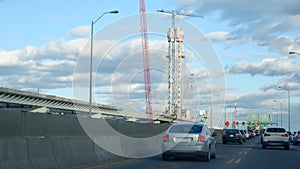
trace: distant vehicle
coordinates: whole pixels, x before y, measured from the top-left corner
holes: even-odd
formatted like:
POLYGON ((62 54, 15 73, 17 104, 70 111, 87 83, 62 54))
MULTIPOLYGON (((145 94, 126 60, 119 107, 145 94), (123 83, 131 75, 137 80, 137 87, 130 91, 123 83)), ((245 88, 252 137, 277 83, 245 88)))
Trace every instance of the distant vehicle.
POLYGON ((250 136, 249 131, 248 133, 245 129, 244 131, 246 139, 250 139, 250 136))
POLYGON ((245 143, 246 139, 246 136, 244 130, 240 130, 241 135, 242 137, 242 139, 245 143))
POLYGON ((199 157, 204 158, 205 161, 209 161, 216 158, 216 140, 212 137, 217 135, 215 133, 211 134, 211 133, 207 126, 203 124, 189 123, 178 123, 170 126, 167 131, 163 138, 163 142, 162 151, 163 149, 162 158, 163 160, 167 160, 171 157, 181 157, 179 156, 188 157, 186 156, 199 157))
POLYGON ((289 136, 289 140, 292 144, 293 140, 293 136, 291 132, 292 131, 287 131, 287 132, 289 136))
POLYGON ((259 130, 255 130, 255 135, 258 136, 260 135, 260 131, 259 130))
POLYGON ((281 127, 268 127, 265 131, 262 140, 262 148, 264 149, 268 146, 282 146, 285 148, 283 149, 289 150, 289 135, 286 130, 285 128, 281 127))
POLYGON ((264 133, 266 129, 262 129, 261 131, 260 129, 261 142, 262 145, 264 133))
POLYGON ((236 143, 242 144, 242 138, 243 140, 240 130, 236 129, 225 129, 223 134, 222 137, 223 144, 226 144, 228 142, 238 142, 236 143))
POLYGON ((253 131, 254 130, 248 130, 250 138, 254 138, 255 134, 253 131))
POLYGON ((293 144, 296 145, 300 144, 300 131, 297 131, 294 136, 293 139, 293 144))

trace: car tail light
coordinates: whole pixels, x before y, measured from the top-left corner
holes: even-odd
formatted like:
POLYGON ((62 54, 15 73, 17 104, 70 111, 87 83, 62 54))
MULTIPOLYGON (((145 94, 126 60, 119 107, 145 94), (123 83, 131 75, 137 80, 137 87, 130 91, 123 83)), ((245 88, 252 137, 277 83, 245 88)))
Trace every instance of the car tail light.
POLYGON ((236 134, 237 138, 238 137, 242 136, 240 134, 236 134))
POLYGON ((164 142, 168 141, 169 137, 169 135, 167 134, 163 136, 163 142, 164 142))
POLYGON ((299 139, 300 139, 300 135, 297 135, 296 138, 299 139))
POLYGON ((203 136, 199 134, 198 139, 199 142, 205 142, 206 141, 204 136, 203 136))
POLYGON ((223 137, 227 137, 228 135, 227 134, 223 134, 223 137))
POLYGON ((265 132, 264 136, 272 136, 270 134, 266 133, 265 132))
POLYGON ((290 136, 286 133, 284 134, 280 135, 286 137, 290 136))

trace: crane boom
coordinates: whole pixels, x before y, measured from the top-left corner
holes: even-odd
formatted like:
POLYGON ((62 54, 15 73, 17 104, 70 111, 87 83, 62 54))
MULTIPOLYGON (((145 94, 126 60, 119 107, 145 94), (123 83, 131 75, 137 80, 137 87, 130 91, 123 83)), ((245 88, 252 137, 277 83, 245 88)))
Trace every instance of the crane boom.
POLYGON ((141 28, 142 46, 142 55, 143 59, 144 77, 145 94, 146 110, 147 118, 148 120, 152 120, 152 107, 151 103, 152 101, 151 90, 151 86, 150 67, 149 55, 148 36, 147 30, 146 11, 145 0, 140 0, 140 24, 141 28))

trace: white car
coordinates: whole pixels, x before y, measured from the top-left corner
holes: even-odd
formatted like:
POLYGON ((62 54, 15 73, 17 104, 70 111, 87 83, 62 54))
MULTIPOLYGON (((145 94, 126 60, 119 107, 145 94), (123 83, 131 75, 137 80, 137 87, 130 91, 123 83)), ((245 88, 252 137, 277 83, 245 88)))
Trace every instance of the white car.
POLYGON ((264 149, 268 146, 282 146, 285 148, 283 149, 289 150, 290 146, 289 145, 290 141, 289 140, 289 135, 286 130, 285 128, 281 127, 268 127, 265 131, 262 138, 262 148, 264 149))

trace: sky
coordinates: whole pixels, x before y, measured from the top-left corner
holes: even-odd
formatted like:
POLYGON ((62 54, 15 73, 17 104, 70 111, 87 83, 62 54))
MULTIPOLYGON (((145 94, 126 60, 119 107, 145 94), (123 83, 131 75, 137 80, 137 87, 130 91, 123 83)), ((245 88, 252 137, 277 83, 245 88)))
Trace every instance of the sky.
MULTIPOLYGON (((176 24, 184 29, 185 34, 184 51, 186 57, 184 61, 183 84, 185 108, 195 112, 202 110, 210 111, 213 104, 213 124, 222 125, 225 117, 224 105, 226 105, 227 120, 232 121, 233 104, 237 103, 238 121, 246 121, 248 114, 271 114, 274 123, 280 121, 280 113, 283 113, 283 126, 287 127, 288 101, 288 91, 290 92, 291 130, 300 130, 298 119, 300 119, 300 56, 288 54, 292 51, 300 51, 300 0, 287 0, 283 3, 276 0, 242 0, 168 0, 152 1, 146 0, 147 21, 149 34, 149 48, 152 89, 152 104, 154 111, 161 113, 166 106, 167 94, 167 61, 165 57, 168 53, 168 44, 166 34, 171 24, 171 15, 155 12, 159 9, 176 10, 182 13, 202 16, 204 18, 176 16, 176 24), (188 80, 190 73, 194 74, 191 81, 188 80), (279 90, 279 85, 286 90, 279 90)), ((94 78, 94 102, 115 105, 129 111, 145 112, 143 72, 143 63, 139 52, 141 48, 139 17, 139 1, 135 0, 121 1, 113 0, 107 1, 91 0, 87 1, 77 0, 54 0, 50 1, 32 0, 0 0, 0 16, 1 20, 0 35, 0 87, 5 87, 63 97, 81 99, 88 101, 89 65, 89 56, 91 21, 96 19, 105 12, 113 10, 119 10, 119 14, 105 14, 94 26, 94 51, 95 58, 93 66, 94 78)))

